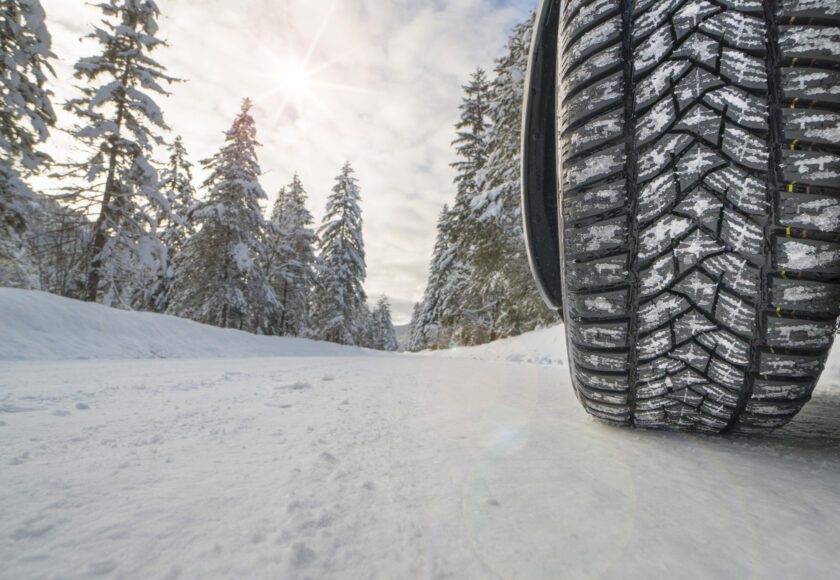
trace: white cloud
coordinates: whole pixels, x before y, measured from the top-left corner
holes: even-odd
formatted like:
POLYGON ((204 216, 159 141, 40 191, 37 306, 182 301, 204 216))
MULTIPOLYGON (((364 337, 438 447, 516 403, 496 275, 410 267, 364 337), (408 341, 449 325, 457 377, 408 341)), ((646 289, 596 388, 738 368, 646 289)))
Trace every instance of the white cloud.
MULTIPOLYGON (((410 304, 421 297, 435 234, 435 222, 441 206, 453 198, 450 143, 463 83, 476 65, 490 67, 503 48, 509 29, 524 17, 537 0, 238 0, 157 0, 162 11, 161 34, 172 46, 157 54, 174 75, 189 80, 172 88, 173 96, 160 102, 175 133, 182 134, 195 161, 213 154, 245 95, 256 99, 256 117, 262 143, 263 186, 273 195, 298 170, 310 194, 312 212, 319 217, 335 176, 346 158, 354 163, 362 187, 369 274, 367 289, 372 298, 386 292, 394 300, 396 318, 403 323, 410 315, 410 304), (319 84, 313 88, 313 101, 280 110, 285 97, 279 91, 278 59, 302 58, 317 39, 308 67, 324 67, 315 77, 319 84), (322 84, 346 87, 338 90, 322 84)), ((71 69, 76 58, 91 51, 90 45, 77 41, 100 18, 96 9, 78 0, 42 0, 54 39, 54 51, 61 57, 55 89, 58 103, 73 95, 71 69)))

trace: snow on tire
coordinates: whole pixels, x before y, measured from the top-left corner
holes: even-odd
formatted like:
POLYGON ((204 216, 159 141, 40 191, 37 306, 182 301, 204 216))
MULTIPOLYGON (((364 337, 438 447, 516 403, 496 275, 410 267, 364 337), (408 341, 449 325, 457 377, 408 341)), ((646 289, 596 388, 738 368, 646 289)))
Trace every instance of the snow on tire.
POLYGON ((559 45, 559 140, 564 311, 574 386, 587 412, 610 423, 713 433, 752 432, 786 425, 810 398, 833 342, 840 305, 840 6, 836 0, 571 0, 561 2, 559 45))

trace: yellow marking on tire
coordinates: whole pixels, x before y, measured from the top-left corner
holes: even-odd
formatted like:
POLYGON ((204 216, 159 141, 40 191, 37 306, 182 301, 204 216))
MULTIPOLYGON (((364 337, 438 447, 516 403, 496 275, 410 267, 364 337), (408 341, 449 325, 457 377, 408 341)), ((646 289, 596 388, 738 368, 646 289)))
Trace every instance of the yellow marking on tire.
POLYGON ((795 151, 796 145, 798 143, 798 139, 795 139, 790 145, 790 147, 791 151, 795 151))
POLYGON ((796 106, 800 99, 800 98, 796 97, 790 107, 792 109, 796 109, 796 106))
POLYGON ((786 230, 786 235, 787 237, 791 237, 791 227, 787 227, 786 230))

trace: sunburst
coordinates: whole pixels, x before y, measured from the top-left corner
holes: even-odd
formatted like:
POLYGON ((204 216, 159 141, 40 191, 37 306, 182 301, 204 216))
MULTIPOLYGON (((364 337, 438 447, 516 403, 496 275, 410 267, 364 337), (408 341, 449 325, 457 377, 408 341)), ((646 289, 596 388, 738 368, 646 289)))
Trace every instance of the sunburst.
POLYGON ((317 63, 313 62, 318 52, 318 48, 334 14, 337 0, 333 0, 319 26, 306 51, 302 54, 290 45, 282 56, 267 48, 263 48, 269 64, 268 70, 261 71, 259 75, 270 80, 271 89, 264 94, 257 97, 256 101, 266 109, 275 112, 275 123, 281 118, 290 116, 296 120, 306 116, 310 107, 317 108, 321 114, 332 115, 322 96, 325 91, 359 92, 370 93, 371 91, 355 86, 337 83, 330 80, 330 69, 340 62, 348 60, 352 53, 344 53, 340 57, 317 63), (280 97, 279 104, 274 100, 280 97))

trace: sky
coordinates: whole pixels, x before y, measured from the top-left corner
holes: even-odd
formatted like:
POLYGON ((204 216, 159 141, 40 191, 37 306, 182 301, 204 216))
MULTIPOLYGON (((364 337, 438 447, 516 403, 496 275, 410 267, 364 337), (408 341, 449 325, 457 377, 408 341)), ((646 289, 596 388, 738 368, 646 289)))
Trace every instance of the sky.
MULTIPOLYGON (((215 154, 244 97, 253 98, 261 148, 262 184, 272 201, 297 170, 310 196, 310 209, 319 223, 336 175, 346 160, 354 165, 362 192, 368 271, 366 289, 373 303, 383 293, 391 298, 396 324, 408 323, 413 303, 422 299, 440 208, 454 198, 451 143, 463 86, 477 65, 489 69, 502 53, 511 27, 525 19, 535 0, 156 0, 162 13, 159 36, 170 44, 153 55, 175 76, 187 81, 170 87, 171 97, 157 99, 174 134, 183 136, 193 163, 215 154)), ((80 41, 101 18, 99 10, 83 0, 42 0, 58 60, 53 88, 57 105, 76 95, 71 67, 79 57, 91 55, 95 45, 80 41)), ((59 132, 54 132, 53 154, 59 161, 69 148, 59 132)), ((68 127, 72 120, 59 111, 59 126, 68 127)))

